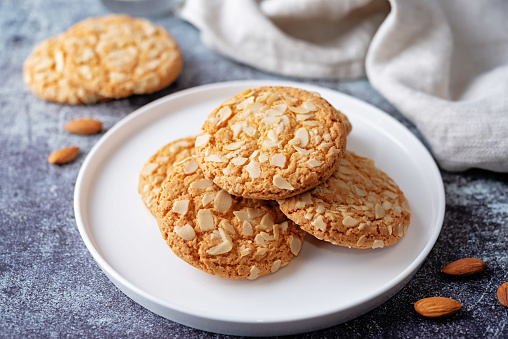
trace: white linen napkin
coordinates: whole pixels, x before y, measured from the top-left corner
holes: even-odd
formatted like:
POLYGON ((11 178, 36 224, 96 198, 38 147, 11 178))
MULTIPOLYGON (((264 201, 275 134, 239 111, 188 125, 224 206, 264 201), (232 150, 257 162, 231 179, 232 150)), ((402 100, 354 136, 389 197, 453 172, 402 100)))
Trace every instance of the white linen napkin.
POLYGON ((454 0, 363 0, 186 0, 178 14, 199 29, 204 43, 221 54, 243 63, 274 73, 297 77, 331 79, 344 79, 364 76, 365 72, 373 86, 418 127, 426 139, 438 163, 444 170, 458 171, 474 167, 508 173, 508 18, 508 2, 501 0, 472 1, 454 0))

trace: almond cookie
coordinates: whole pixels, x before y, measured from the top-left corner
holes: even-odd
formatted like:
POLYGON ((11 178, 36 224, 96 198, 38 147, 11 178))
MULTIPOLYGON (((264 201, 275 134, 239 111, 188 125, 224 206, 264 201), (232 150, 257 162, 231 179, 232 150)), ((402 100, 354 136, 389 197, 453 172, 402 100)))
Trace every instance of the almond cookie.
POLYGON ((64 36, 61 35, 45 40, 36 45, 32 53, 26 60, 24 64, 23 73, 24 81, 29 88, 42 99, 60 103, 77 105, 78 104, 91 104, 108 99, 96 93, 89 91, 82 87, 72 84, 64 75, 64 66, 67 59, 66 55, 62 48, 61 42, 64 36))
POLYGON ((343 122, 345 116, 340 113, 329 103, 317 94, 300 89, 287 87, 262 87, 239 94, 223 103, 210 114, 196 140, 196 153, 198 161, 206 176, 213 179, 214 183, 230 193, 239 196, 256 199, 281 199, 296 195, 314 187, 328 178, 338 165, 345 149, 349 122, 343 122))
POLYGON ((167 178, 163 184, 157 200, 158 205, 156 215, 161 233, 166 242, 176 255, 191 265, 210 274, 233 279, 253 279, 271 273, 288 264, 291 259, 300 252, 305 232, 300 229, 281 212, 275 201, 255 200, 232 196, 207 179, 195 160, 190 158, 168 169, 167 178))
POLYGON ((391 245, 399 241, 406 232, 410 222, 411 210, 408 202, 403 193, 398 186, 388 175, 377 168, 372 160, 361 157, 347 150, 337 169, 327 181, 308 192, 285 200, 279 200, 280 208, 289 218, 297 223, 302 229, 320 239, 325 240, 337 245, 359 248, 380 248, 391 245))
MULTIPOLYGON (((139 179, 138 190, 144 203, 151 213, 155 215, 157 205, 156 201, 162 182, 166 179, 166 175, 168 168, 195 156, 194 147, 195 137, 188 137, 170 143, 164 146, 153 155, 149 159, 144 165, 140 173, 139 179)), ((184 168, 184 171, 194 171, 193 165, 198 166, 194 161, 187 164, 191 167, 184 168)))
POLYGON ((126 97, 133 94, 142 94, 151 93, 166 87, 176 79, 180 73, 183 64, 181 52, 175 40, 162 27, 157 26, 146 20, 134 18, 124 15, 111 15, 106 17, 92 18, 83 21, 70 28, 65 35, 63 43, 64 49, 69 56, 69 61, 65 66, 66 73, 74 83, 78 83, 89 90, 107 97, 116 98, 126 97))

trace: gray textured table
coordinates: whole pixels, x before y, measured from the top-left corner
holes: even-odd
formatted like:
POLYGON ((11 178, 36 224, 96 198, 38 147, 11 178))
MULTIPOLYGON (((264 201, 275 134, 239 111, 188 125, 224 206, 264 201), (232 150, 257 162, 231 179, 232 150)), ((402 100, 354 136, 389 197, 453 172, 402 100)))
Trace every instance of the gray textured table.
MULTIPOLYGON (((225 59, 202 45, 197 30, 186 22, 171 16, 153 19, 171 32, 183 49, 185 65, 182 74, 173 85, 152 95, 137 96, 91 106, 74 107, 45 102, 34 95, 24 86, 21 75, 23 62, 37 42, 64 31, 73 24, 85 18, 109 13, 97 0, 79 1, 53 0, 1 0, 0 6, 0 69, 2 76, 0 93, 0 337, 182 337, 222 337, 187 327, 160 317, 134 302, 116 288, 101 271, 87 250, 77 230, 73 209, 73 193, 76 177, 85 155, 102 135, 87 137, 71 135, 63 131, 63 124, 75 117, 94 117, 104 122, 106 130, 136 109, 162 96, 200 85, 231 80, 260 79, 283 79, 225 59), (77 160, 67 166, 52 166, 45 159, 53 150, 72 144, 80 146, 82 151, 77 160)), ((508 176, 479 170, 472 170, 462 173, 442 172, 446 191, 447 209, 441 234, 434 248, 415 277, 396 295, 378 308, 358 318, 331 328, 298 336, 303 338, 344 337, 508 337, 508 309, 499 304, 496 297, 497 286, 508 280, 507 240, 508 236, 508 176), (413 311, 413 303, 421 298, 437 295, 455 298, 465 306, 454 317, 436 321, 420 317, 413 311), (470 256, 481 258, 488 264, 488 270, 478 277, 464 281, 451 280, 439 273, 441 267, 448 262, 470 256)), ((418 131, 372 88, 367 80, 345 81, 308 81, 300 79, 291 79, 328 87, 357 97, 391 114, 418 135, 418 131)))

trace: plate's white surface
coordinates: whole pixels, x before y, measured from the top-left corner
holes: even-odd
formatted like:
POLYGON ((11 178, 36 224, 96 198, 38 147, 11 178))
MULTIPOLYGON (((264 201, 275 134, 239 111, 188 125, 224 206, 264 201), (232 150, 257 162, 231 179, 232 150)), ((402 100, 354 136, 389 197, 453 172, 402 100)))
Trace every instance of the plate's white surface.
POLYGON ((137 302, 161 316, 195 328, 221 333, 243 335, 279 335, 303 332, 331 326, 358 316, 376 307, 401 289, 417 270, 433 246, 442 226, 445 202, 441 176, 431 156, 418 139, 394 119, 377 109, 356 99, 332 90, 298 83, 275 81, 246 81, 208 85, 169 95, 135 111, 108 131, 87 156, 78 177, 75 192, 75 216, 80 233, 89 250, 102 269, 117 287, 137 302), (307 237, 299 256, 279 272, 251 281, 228 280, 208 275, 190 266, 175 256, 162 239, 155 219, 144 206, 137 191, 138 175, 145 161, 163 145, 179 138, 197 134, 208 114, 224 100, 247 89, 266 85, 286 85, 316 91, 348 116, 354 128, 348 139, 348 149, 375 160, 378 167, 390 175, 405 193, 414 211, 407 235, 397 245, 377 250, 361 250, 339 247, 307 237))

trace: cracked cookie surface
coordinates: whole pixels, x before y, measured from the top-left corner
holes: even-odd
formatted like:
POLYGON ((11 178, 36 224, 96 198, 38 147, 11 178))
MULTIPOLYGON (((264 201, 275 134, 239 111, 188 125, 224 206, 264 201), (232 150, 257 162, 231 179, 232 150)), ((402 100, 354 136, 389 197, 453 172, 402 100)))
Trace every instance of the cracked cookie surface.
POLYGON ((338 245, 359 248, 380 248, 391 245, 399 241, 405 234, 410 223, 411 209, 407 200, 397 184, 385 173, 376 167, 373 160, 359 156, 352 152, 346 151, 340 165, 328 180, 312 190, 291 198, 279 201, 281 210, 292 220, 296 222, 302 229, 318 238, 338 245))
POLYGON ((196 153, 198 161, 206 176, 219 186, 231 194, 256 199, 283 199, 300 193, 316 186, 327 179, 338 165, 346 146, 346 137, 351 128, 348 119, 318 94, 297 88, 272 86, 253 89, 237 95, 222 104, 210 114, 196 140, 196 153))

